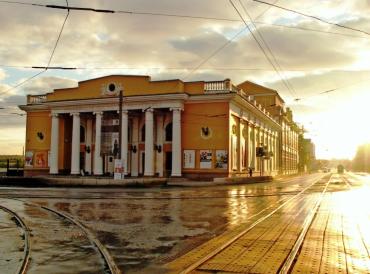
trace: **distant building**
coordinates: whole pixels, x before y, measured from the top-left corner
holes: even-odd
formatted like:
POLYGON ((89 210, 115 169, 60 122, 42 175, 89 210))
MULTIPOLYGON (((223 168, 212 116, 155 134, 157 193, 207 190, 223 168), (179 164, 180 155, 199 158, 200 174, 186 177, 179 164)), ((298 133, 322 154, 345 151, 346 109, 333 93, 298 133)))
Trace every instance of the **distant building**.
POLYGON ((280 173, 285 175, 298 173, 299 153, 298 139, 303 133, 297 124, 293 121, 293 113, 289 108, 285 108, 285 103, 277 91, 254 83, 249 81, 246 81, 238 85, 247 95, 251 96, 269 112, 279 123, 281 127, 281 131, 279 133, 279 142, 278 159, 280 173))
POLYGON ((311 172, 317 169, 316 164, 315 146, 311 139, 307 139, 303 138, 303 135, 300 135, 299 140, 299 171, 302 172, 311 172))
MULTIPOLYGON (((50 93, 39 95, 28 95, 27 104, 19 107, 27 112, 26 137, 26 158, 25 175, 46 174, 89 174, 100 175, 113 173, 113 160, 121 153, 125 175, 133 177, 140 176, 209 177, 246 176, 250 167, 257 174, 276 174, 282 154, 286 168, 286 154, 296 143, 292 141, 284 144, 284 152, 280 152, 278 139, 281 134, 281 116, 274 117, 268 112, 274 108, 265 108, 261 106, 257 97, 252 98, 243 91, 243 86, 234 86, 229 79, 211 82, 185 82, 177 80, 152 81, 149 76, 113 75, 79 82, 77 87, 71 88, 57 89, 50 93), (121 144, 119 140, 118 94, 123 91, 122 133, 121 144), (262 154, 257 157, 256 153, 262 146, 262 154)), ((292 171, 297 165, 291 160, 289 167, 292 171)), ((295 150, 290 152, 296 159, 295 150)), ((292 140, 295 135, 288 133, 292 140)), ((292 124, 287 120, 290 129, 292 124)))

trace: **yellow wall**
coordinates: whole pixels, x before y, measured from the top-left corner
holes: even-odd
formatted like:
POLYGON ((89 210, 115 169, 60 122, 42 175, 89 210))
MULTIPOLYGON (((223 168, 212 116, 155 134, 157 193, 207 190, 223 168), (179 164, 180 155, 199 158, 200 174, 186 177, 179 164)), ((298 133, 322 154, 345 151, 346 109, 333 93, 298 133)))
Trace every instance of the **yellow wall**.
MULTIPOLYGON (((32 151, 34 155, 39 152, 45 152, 46 156, 50 148, 51 123, 50 111, 42 111, 38 112, 28 112, 27 115, 26 143, 26 151, 32 151), (42 134, 44 138, 42 140, 38 137, 38 133, 42 134)), ((47 156, 45 160, 47 162, 47 156)))
MULTIPOLYGON (((216 160, 216 150, 224 150, 228 151, 228 119, 229 107, 228 103, 190 103, 185 105, 182 115, 182 146, 183 150, 195 150, 195 170, 207 172, 227 172, 227 170, 214 168, 216 160), (212 150, 212 169, 199 169, 200 154, 199 150, 212 150), (201 133, 202 127, 207 127, 212 131, 211 136, 207 139, 202 138, 201 133)), ((186 174, 187 169, 184 170, 186 174)))
POLYGON ((188 82, 184 83, 184 88, 185 92, 191 95, 200 94, 204 94, 204 82, 202 81, 198 81, 200 82, 188 82))
MULTIPOLYGON (((113 82, 117 84, 121 84, 123 89, 123 96, 146 95, 176 93, 180 93, 184 92, 184 83, 178 80, 150 81, 150 78, 146 76, 108 76, 101 78, 80 82, 78 87, 75 88, 59 89, 47 95, 47 101, 54 101, 81 99, 98 98, 103 97, 101 90, 102 85, 106 85, 113 82)), ((190 89, 194 90, 194 85, 190 85, 190 89)))
POLYGON ((95 79, 79 82, 79 86, 74 88, 59 89, 51 93, 47 94, 47 101, 54 101, 69 100, 82 99, 99 98, 103 97, 101 90, 102 85, 106 85, 113 82, 117 84, 121 84, 123 89, 123 96, 148 95, 176 93, 181 93, 185 92, 191 94, 204 94, 204 82, 189 82, 185 83, 179 80, 150 81, 150 77, 146 76, 135 76, 113 75, 95 79))

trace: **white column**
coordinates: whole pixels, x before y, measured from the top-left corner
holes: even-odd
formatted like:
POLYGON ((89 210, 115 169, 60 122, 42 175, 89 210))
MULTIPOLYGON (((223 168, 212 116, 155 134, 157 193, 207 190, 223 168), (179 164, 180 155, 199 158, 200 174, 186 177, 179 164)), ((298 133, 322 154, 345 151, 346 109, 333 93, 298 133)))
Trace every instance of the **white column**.
POLYGON ((250 162, 250 166, 255 169, 256 167, 256 160, 255 162, 256 157, 256 153, 255 136, 255 125, 251 125, 251 135, 252 137, 250 142, 251 146, 250 145, 251 151, 250 162))
POLYGON ((101 112, 95 112, 96 117, 95 128, 95 141, 94 160, 94 175, 102 175, 103 173, 103 163, 101 155, 101 131, 102 117, 103 113, 101 112))
POLYGON ((124 175, 127 175, 128 173, 128 111, 122 111, 122 130, 121 149, 121 157, 123 165, 124 171, 124 175))
POLYGON ((86 122, 86 140, 85 159, 85 171, 89 174, 93 173, 92 172, 92 154, 91 156, 92 148, 92 120, 90 119, 89 118, 86 122))
POLYGON ((78 113, 70 113, 73 117, 72 139, 72 143, 71 164, 71 174, 74 175, 80 174, 80 114, 78 113))
POLYGON ((181 165, 181 158, 182 160, 181 153, 181 109, 179 108, 175 108, 171 109, 173 112, 173 119, 172 124, 173 126, 172 131, 173 129, 172 150, 172 171, 171 176, 182 176, 181 165))
POLYGON ((279 171, 279 139, 278 141, 279 136, 278 133, 275 132, 274 137, 274 145, 275 149, 274 154, 274 163, 276 164, 274 164, 276 172, 277 171, 279 171))
POLYGON ((154 153, 153 154, 154 146, 154 126, 153 113, 153 109, 150 108, 145 111, 145 165, 144 176, 153 176, 154 174, 154 163, 153 159, 154 153))
MULTIPOLYGON (((260 147, 260 128, 258 124, 257 127, 255 129, 255 135, 256 133, 255 142, 255 148, 260 147)), ((260 157, 255 156, 255 165, 256 163, 255 167, 257 171, 260 171, 260 157)), ((255 154, 256 156, 256 151, 255 154)))
POLYGON ((242 162, 243 154, 242 149, 243 145, 242 142, 243 138, 242 133, 243 122, 241 118, 239 118, 239 122, 238 135, 239 138, 238 143, 238 150, 237 148, 238 154, 238 172, 242 172, 242 162))
POLYGON ((158 173, 160 177, 163 177, 163 168, 164 170, 163 163, 163 138, 163 133, 164 129, 163 126, 164 117, 161 115, 160 114, 157 118, 157 131, 156 129, 157 134, 156 143, 159 148, 160 146, 160 150, 162 151, 157 151, 156 154, 156 173, 158 173))
POLYGON ((58 174, 58 152, 59 132, 59 121, 58 114, 51 114, 52 119, 51 130, 51 138, 50 157, 50 168, 49 173, 52 174, 58 174))
MULTIPOLYGON (((269 148, 269 152, 272 152, 273 151, 272 138, 271 132, 270 130, 268 136, 269 148)), ((273 170, 272 161, 273 163, 273 158, 269 158, 269 171, 272 172, 273 170)))
POLYGON ((131 163, 131 176, 133 177, 137 177, 138 175, 138 164, 139 156, 138 158, 139 152, 138 148, 139 134, 139 118, 137 117, 133 117, 132 128, 132 138, 131 163))

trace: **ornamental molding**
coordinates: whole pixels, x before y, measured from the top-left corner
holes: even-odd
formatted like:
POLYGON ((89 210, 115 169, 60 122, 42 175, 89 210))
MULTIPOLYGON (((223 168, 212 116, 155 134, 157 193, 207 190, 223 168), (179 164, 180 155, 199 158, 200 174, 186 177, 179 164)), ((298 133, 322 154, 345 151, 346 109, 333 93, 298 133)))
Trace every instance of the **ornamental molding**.
POLYGON ((101 85, 101 95, 104 96, 118 96, 120 91, 124 89, 122 89, 122 84, 117 82, 109 82, 101 85))

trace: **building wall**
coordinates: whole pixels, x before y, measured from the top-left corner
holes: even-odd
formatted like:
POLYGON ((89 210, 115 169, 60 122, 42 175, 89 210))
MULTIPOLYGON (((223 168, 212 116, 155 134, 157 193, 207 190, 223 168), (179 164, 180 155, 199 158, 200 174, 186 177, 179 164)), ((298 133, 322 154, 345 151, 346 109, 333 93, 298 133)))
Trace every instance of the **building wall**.
POLYGON ((79 82, 79 87, 61 89, 57 89, 52 93, 47 94, 47 101, 58 101, 80 99, 102 98, 102 89, 107 88, 106 83, 110 82, 118 84, 122 86, 124 96, 150 95, 175 93, 202 94, 204 93, 204 82, 191 82, 185 83, 179 80, 150 81, 150 77, 146 76, 124 76, 120 75, 114 76, 115 75, 79 82))
MULTIPOLYGON (((116 113, 118 101, 116 90, 112 93, 107 92, 107 88, 111 82, 123 90, 125 119, 124 128, 131 127, 131 134, 135 133, 139 138, 134 142, 128 135, 127 148, 123 147, 128 163, 126 170, 132 165, 138 166, 139 174, 150 176, 157 174, 163 175, 161 164, 168 171, 168 164, 172 163, 177 169, 182 168, 177 174, 188 176, 206 176, 210 177, 221 176, 247 175, 249 166, 258 171, 260 167, 255 159, 255 147, 262 142, 272 150, 271 133, 276 134, 280 127, 262 107, 231 84, 230 80, 211 82, 183 82, 179 80, 152 81, 146 76, 130 76, 114 75, 80 82, 77 88, 58 89, 47 95, 44 102, 45 95, 31 96, 25 109, 29 114, 27 121, 27 136, 35 136, 39 130, 44 130, 44 142, 27 141, 26 149, 37 152, 42 151, 47 154, 50 149, 51 120, 49 111, 34 111, 41 108, 52 110, 55 124, 59 121, 58 151, 58 172, 80 174, 75 172, 84 169, 82 160, 79 166, 77 156, 89 161, 89 172, 93 171, 93 167, 101 167, 99 158, 94 152, 100 150, 95 148, 99 143, 94 141, 96 122, 102 113, 111 115, 116 113), (72 152, 72 131, 73 123, 86 129, 89 123, 91 140, 87 143, 80 140, 79 152, 75 145, 72 152), (179 138, 174 142, 163 141, 165 126, 173 121, 181 121, 181 148, 179 138), (147 142, 141 140, 141 129, 146 123, 146 116, 154 121, 153 130, 150 122, 148 128, 153 131, 153 140, 149 137, 147 142), (143 169, 144 165, 141 156, 145 151, 145 161, 145 175, 143 169), (91 155, 86 156, 86 145, 91 149, 91 155), (152 163, 155 169, 153 174, 147 171, 152 168, 152 163), (71 155, 75 164, 71 170, 71 155), (176 155, 175 160, 171 161, 172 155, 176 155), (166 96, 146 96, 146 95, 165 95, 166 96), (160 144, 162 152, 158 152, 160 144), (72 123, 72 113, 75 117, 72 123), (151 145, 154 149, 152 155, 151 145), (135 120, 135 130, 133 125, 135 120)), ((271 159, 264 167, 264 171, 270 172, 274 170, 271 159)), ((265 104, 274 103, 274 97, 269 97, 265 104)), ((175 127, 173 134, 179 135, 179 128, 175 127)), ((74 131, 74 140, 78 139, 78 133, 74 131)), ((95 173, 101 175, 100 170, 95 173)))
POLYGON ((26 142, 25 147, 26 158, 33 158, 26 162, 25 167, 25 175, 36 175, 44 170, 48 170, 48 154, 50 145, 51 120, 49 111, 42 111, 36 112, 27 112, 26 142), (29 172, 32 167, 32 173, 29 172))
POLYGON ((184 168, 184 162, 183 165, 183 171, 184 175, 208 173, 211 175, 213 173, 226 173, 228 169, 217 167, 216 166, 217 159, 216 154, 220 150, 228 152, 228 103, 225 102, 215 103, 191 103, 185 104, 181 119, 182 119, 182 127, 181 131, 182 135, 182 150, 190 151, 194 151, 195 155, 195 168, 184 168), (212 160, 210 168, 205 168, 206 164, 201 164, 200 153, 208 150, 212 155, 212 160), (208 135, 206 134, 208 127, 208 135))

